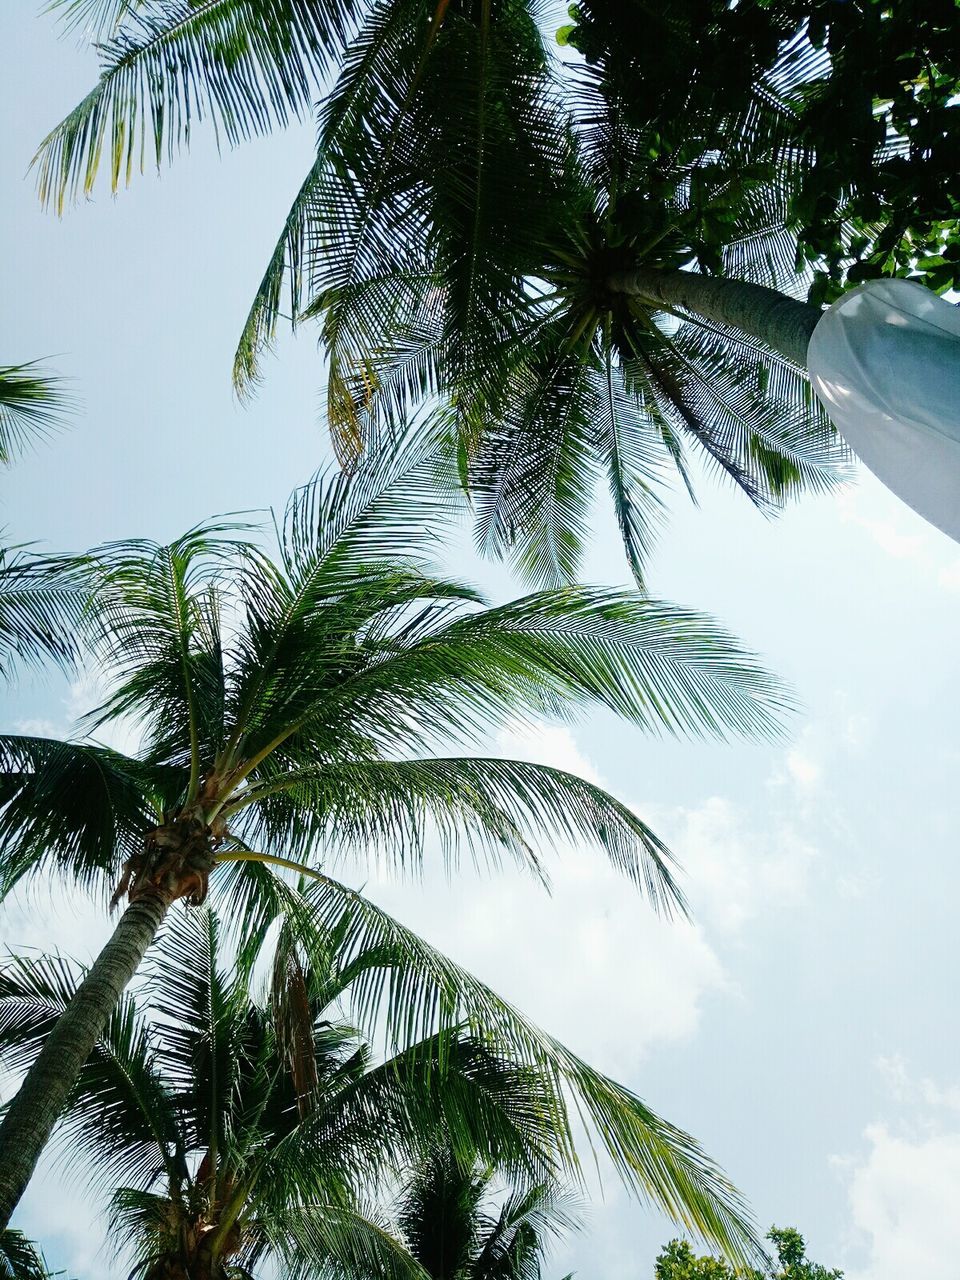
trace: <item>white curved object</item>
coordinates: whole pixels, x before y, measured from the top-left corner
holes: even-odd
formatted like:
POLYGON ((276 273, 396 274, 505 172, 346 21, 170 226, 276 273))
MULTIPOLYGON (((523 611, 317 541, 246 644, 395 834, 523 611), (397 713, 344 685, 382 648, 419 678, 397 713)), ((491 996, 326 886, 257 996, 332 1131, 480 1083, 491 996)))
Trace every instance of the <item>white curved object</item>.
POLYGON ((808 366, 813 388, 846 442, 880 480, 925 519, 960 542, 960 310, 917 283, 899 279, 872 280, 842 296, 824 314, 813 331, 808 350, 808 366))

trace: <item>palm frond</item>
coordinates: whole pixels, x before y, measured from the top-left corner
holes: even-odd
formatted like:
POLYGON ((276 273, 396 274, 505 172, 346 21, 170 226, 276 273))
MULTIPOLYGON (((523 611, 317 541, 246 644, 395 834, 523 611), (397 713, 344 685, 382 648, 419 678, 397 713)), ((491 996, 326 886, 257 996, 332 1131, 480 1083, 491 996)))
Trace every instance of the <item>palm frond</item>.
POLYGON ((849 455, 831 423, 815 402, 806 375, 755 342, 698 319, 683 325, 651 358, 670 407, 677 411, 688 426, 691 421, 712 425, 710 451, 759 504, 777 506, 798 493, 829 491, 849 478, 849 455))
POLYGON ((219 923, 211 911, 174 912, 164 932, 162 949, 147 962, 147 974, 152 986, 152 1007, 156 1028, 152 1052, 153 1062, 167 1089, 176 1092, 180 1138, 188 1147, 205 1147, 215 1154, 225 1138, 223 1128, 240 1069, 236 1022, 231 1006, 241 998, 236 985, 220 971, 219 923))
POLYGON ((69 670, 79 657, 79 639, 89 596, 89 585, 83 559, 37 556, 24 547, 0 547, 0 676, 8 676, 18 662, 40 668, 47 659, 69 670))
POLYGON ((234 357, 233 380, 235 389, 241 397, 249 396, 260 379, 259 366, 261 354, 272 346, 281 312, 284 281, 288 281, 290 320, 295 325, 302 309, 304 264, 308 246, 307 238, 311 219, 316 216, 317 190, 324 163, 322 155, 309 170, 294 201, 248 313, 234 357))
POLYGON ((143 721, 150 757, 186 770, 186 798, 194 799, 202 761, 213 761, 221 747, 224 730, 225 673, 222 634, 222 583, 225 571, 247 550, 233 535, 246 526, 223 522, 195 528, 167 546, 145 541, 109 544, 91 552, 98 605, 91 617, 92 642, 98 657, 114 679, 106 703, 89 714, 86 722, 94 729, 106 721, 133 715, 143 721))
POLYGON ((464 1165, 447 1146, 439 1146, 414 1167, 404 1187, 399 1206, 398 1222, 412 1252, 434 1280, 449 1276, 473 1276, 473 1267, 486 1223, 481 1214, 481 1206, 489 1181, 471 1160, 464 1165))
POLYGON ((317 1275, 339 1274, 357 1280, 429 1280, 425 1272, 374 1212, 335 1203, 315 1202, 264 1215, 256 1222, 290 1280, 312 1280, 317 1275))
MULTIPOLYGON (((659 1118, 635 1095, 593 1069, 555 1040, 542 1032, 482 983, 360 895, 327 876, 313 872, 311 886, 298 895, 287 889, 288 917, 307 939, 312 930, 337 932, 341 938, 339 963, 350 976, 351 1003, 361 1026, 383 1027, 390 1043, 412 1044, 445 1028, 464 1026, 484 1038, 492 1036, 517 1065, 537 1071, 550 1083, 554 1098, 567 1099, 628 1187, 734 1258, 756 1257, 757 1242, 739 1194, 690 1137, 659 1118)), ((564 1106, 554 1121, 557 1156, 571 1176, 579 1177, 580 1165, 575 1146, 573 1117, 564 1106)), ((240 874, 234 882, 235 890, 249 889, 240 874)))
POLYGON ((68 30, 81 28, 85 37, 94 40, 99 40, 112 34, 119 28, 124 18, 145 4, 147 0, 47 0, 46 10, 56 15, 68 30))
POLYGON ((168 773, 92 743, 73 743, 28 736, 2 735, 0 739, 0 845, 3 855, 0 897, 9 892, 17 882, 44 866, 86 885, 115 881, 125 860, 140 850, 144 832, 154 825, 162 799, 168 792, 168 773))
POLYGON ((18 365, 0 365, 0 463, 9 463, 37 440, 64 425, 65 418, 73 406, 72 398, 66 393, 63 379, 45 372, 36 361, 18 365))
POLYGON ((350 33, 356 12, 350 0, 146 0, 128 8, 101 47, 101 71, 98 84, 42 142, 34 159, 41 200, 61 212, 67 200, 91 193, 102 161, 106 158, 110 187, 115 191, 150 161, 158 167, 189 141, 195 124, 208 118, 219 142, 236 143, 302 117, 322 83, 325 70, 350 33))
POLYGON ((248 843, 286 849, 306 861, 321 847, 337 851, 337 857, 381 858, 417 868, 424 858, 425 846, 438 839, 444 856, 455 861, 462 845, 476 859, 507 852, 542 878, 546 873, 535 848, 587 841, 605 851, 615 867, 645 888, 652 904, 667 911, 684 903, 672 873, 673 857, 661 840, 633 813, 600 788, 570 773, 536 764, 503 759, 435 758, 418 760, 359 762, 347 765, 332 764, 277 777, 251 787, 243 801, 252 813, 250 824, 241 827, 248 843))
POLYGON ((425 547, 438 547, 450 526, 463 512, 455 475, 442 447, 446 422, 443 413, 429 413, 409 425, 402 437, 350 473, 333 470, 318 475, 311 483, 294 492, 288 505, 281 534, 284 565, 301 573, 317 561, 334 561, 341 570, 386 560, 394 562, 422 557, 425 547))
MULTIPOLYGON (((64 1159, 90 1173, 94 1186, 103 1187, 130 1180, 148 1187, 160 1172, 166 1172, 175 1185, 185 1172, 174 1111, 154 1065, 147 1027, 130 998, 123 996, 78 1079, 56 1137, 64 1159)), ((80 967, 62 959, 10 957, 0 973, 0 1060, 15 1072, 27 1069, 70 1000, 84 975, 80 967)))
POLYGON ((338 693, 357 719, 387 741, 417 740, 417 725, 430 725, 433 741, 498 728, 507 716, 522 714, 571 716, 578 705, 604 705, 653 733, 776 736, 793 702, 789 694, 726 631, 705 616, 628 592, 595 588, 568 588, 553 592, 542 592, 451 621, 377 665, 345 680, 338 693))
POLYGON ((362 1186, 376 1170, 393 1169, 419 1159, 441 1140, 465 1163, 480 1158, 509 1178, 525 1182, 551 1177, 558 1166, 556 1131, 557 1118, 563 1124, 563 1106, 555 1091, 554 1082, 536 1070, 518 1063, 498 1046, 495 1037, 471 1036, 457 1028, 417 1042, 367 1070, 324 1099, 299 1133, 287 1158, 303 1160, 298 1147, 321 1144, 326 1148, 344 1152, 343 1164, 355 1167, 357 1180, 362 1186))
POLYGON ((5 1280, 50 1280, 50 1273, 43 1257, 37 1246, 20 1231, 8 1228, 0 1231, 0 1279, 5 1280))

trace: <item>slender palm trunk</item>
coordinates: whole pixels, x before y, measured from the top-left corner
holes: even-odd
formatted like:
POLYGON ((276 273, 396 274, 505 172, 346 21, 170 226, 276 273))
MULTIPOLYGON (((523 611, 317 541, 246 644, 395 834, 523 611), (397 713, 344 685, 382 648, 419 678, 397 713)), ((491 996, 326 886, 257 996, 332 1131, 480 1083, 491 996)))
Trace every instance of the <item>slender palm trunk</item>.
POLYGON ((39 1055, 7 1109, 0 1130, 0 1230, 5 1228, 27 1185, 41 1153, 69 1097, 77 1077, 158 930, 169 906, 167 897, 154 893, 144 895, 127 907, 111 937, 51 1031, 39 1055))
POLYGON ((640 268, 613 275, 607 282, 612 291, 636 295, 671 309, 681 309, 698 315, 708 320, 738 329, 760 340, 803 368, 807 368, 807 350, 812 332, 824 312, 819 309, 764 286, 731 279, 707 276, 685 271, 659 272, 651 269, 640 268))

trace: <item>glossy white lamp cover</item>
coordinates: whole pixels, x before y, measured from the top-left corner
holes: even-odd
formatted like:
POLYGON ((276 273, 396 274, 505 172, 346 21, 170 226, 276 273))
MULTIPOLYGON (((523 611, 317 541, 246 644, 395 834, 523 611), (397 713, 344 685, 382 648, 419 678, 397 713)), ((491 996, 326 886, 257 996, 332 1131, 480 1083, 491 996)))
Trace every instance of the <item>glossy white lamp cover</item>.
POLYGON ((845 441, 879 479, 925 519, 960 542, 960 310, 916 282, 898 279, 873 280, 840 297, 824 314, 815 327, 808 349, 808 366, 813 388, 845 441))

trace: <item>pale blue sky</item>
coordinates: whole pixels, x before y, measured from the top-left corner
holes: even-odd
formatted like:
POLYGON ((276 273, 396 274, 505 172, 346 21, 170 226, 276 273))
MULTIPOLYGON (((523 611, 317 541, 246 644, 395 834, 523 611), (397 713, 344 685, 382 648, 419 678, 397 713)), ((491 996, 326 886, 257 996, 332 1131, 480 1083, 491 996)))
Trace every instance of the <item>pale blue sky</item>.
MULTIPOLYGON (((679 493, 651 575, 653 592, 716 613, 798 689, 807 707, 788 746, 655 744, 606 716, 511 747, 590 770, 661 829, 686 865, 698 928, 659 925, 600 864, 572 851, 558 866, 553 900, 514 880, 372 886, 383 902, 640 1092, 658 1111, 692 1131, 749 1195, 761 1223, 797 1224, 822 1262, 845 1267, 851 1280, 891 1280, 909 1270, 929 1280, 956 1280, 960 1183, 960 1035, 955 1014, 958 777, 956 643, 960 621, 960 550, 866 478, 839 498, 812 500, 771 524, 730 491, 705 487, 699 511, 679 493)), ((44 357, 71 379, 82 406, 73 428, 3 477, 2 520, 12 538, 78 549, 104 539, 136 535, 165 538, 212 513, 277 504, 328 455, 319 422, 321 369, 312 334, 285 341, 252 408, 236 405, 228 381, 233 344, 279 225, 311 155, 310 125, 218 158, 207 134, 159 180, 149 174, 114 201, 103 194, 59 220, 40 211, 25 173, 34 144, 92 82, 95 61, 26 4, 3 6, 0 39, 6 52, 0 145, 0 363, 44 357)), ((646 1280, 669 1228, 613 1190, 556 1265, 590 1280, 646 1280)), ((52 1259, 84 1278, 113 1275, 93 1213, 48 1170, 25 1201, 21 1224, 44 1242, 52 1259)), ((103 932, 102 912, 74 901, 10 909, 0 917, 4 939, 89 952, 103 932)), ((84 691, 32 684, 7 692, 3 724, 64 720, 84 691)), ((602 511, 588 576, 609 581, 624 577, 615 539, 602 511)), ((477 566, 459 548, 452 566, 504 596, 513 589, 505 572, 477 566)))

